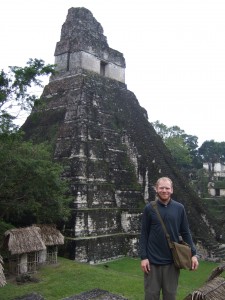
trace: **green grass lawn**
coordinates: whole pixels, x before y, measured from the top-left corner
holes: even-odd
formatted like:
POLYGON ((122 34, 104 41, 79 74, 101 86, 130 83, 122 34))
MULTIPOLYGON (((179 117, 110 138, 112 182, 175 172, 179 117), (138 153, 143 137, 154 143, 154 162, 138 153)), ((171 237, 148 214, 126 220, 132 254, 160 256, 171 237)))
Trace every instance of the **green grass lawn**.
MULTIPOLYGON (((118 294, 130 300, 144 300, 143 281, 143 275, 140 266, 140 259, 125 258, 103 264, 95 265, 80 263, 59 257, 58 264, 41 267, 33 277, 39 279, 39 282, 35 283, 28 283, 19 285, 12 279, 9 280, 6 286, 0 288, 0 300, 11 300, 16 297, 24 295, 32 292, 36 292, 42 295, 47 300, 58 300, 87 291, 98 288, 101 289, 106 290, 114 294, 118 294)), ((195 272, 187 271, 181 271, 180 281, 177 300, 182 300, 190 292, 203 285, 205 281, 211 273, 211 271, 219 264, 201 261, 199 269, 195 272)))

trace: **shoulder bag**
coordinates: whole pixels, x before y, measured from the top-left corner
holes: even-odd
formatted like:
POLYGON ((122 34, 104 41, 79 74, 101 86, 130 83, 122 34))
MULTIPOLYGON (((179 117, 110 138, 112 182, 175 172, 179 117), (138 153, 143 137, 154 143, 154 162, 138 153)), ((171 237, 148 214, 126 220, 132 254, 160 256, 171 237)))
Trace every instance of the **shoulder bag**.
POLYGON ((164 223, 158 209, 157 205, 157 201, 151 201, 152 205, 156 212, 159 219, 161 223, 167 239, 167 241, 171 250, 174 262, 174 265, 179 269, 184 269, 191 270, 192 266, 192 262, 191 259, 192 255, 190 246, 182 240, 180 243, 175 242, 170 240, 170 236, 168 233, 164 223))

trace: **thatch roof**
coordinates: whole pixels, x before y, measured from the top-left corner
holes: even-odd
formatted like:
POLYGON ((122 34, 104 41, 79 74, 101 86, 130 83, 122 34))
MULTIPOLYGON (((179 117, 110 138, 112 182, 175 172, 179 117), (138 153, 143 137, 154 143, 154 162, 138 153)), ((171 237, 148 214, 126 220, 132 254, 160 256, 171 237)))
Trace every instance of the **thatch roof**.
POLYGON ((3 264, 3 260, 0 254, 0 287, 3 287, 6 283, 5 275, 4 274, 3 269, 4 271, 2 264, 3 264))
POLYGON ((223 264, 214 269, 208 279, 206 283, 200 288, 187 296, 184 300, 224 300, 225 298, 225 279, 222 277, 216 277, 219 275, 224 271, 225 267, 225 265, 223 264))
POLYGON ((46 247, 41 237, 40 230, 41 232, 40 228, 34 226, 30 226, 30 227, 14 229, 9 230, 5 232, 6 245, 8 249, 11 253, 12 255, 16 254, 20 254, 38 251, 46 249, 46 247))
POLYGON ((225 294, 225 282, 224 278, 220 277, 216 277, 218 278, 215 278, 211 281, 207 283, 202 287, 198 289, 199 290, 193 292, 190 299, 193 300, 215 300, 213 299, 220 300, 224 300, 225 294))
POLYGON ((43 241, 46 246, 60 245, 64 244, 64 237, 54 224, 38 224, 34 225, 40 228, 40 233, 43 241))
POLYGON ((213 279, 221 274, 225 269, 225 265, 224 263, 220 265, 214 269, 213 270, 211 273, 211 274, 208 279, 207 282, 211 281, 213 279))

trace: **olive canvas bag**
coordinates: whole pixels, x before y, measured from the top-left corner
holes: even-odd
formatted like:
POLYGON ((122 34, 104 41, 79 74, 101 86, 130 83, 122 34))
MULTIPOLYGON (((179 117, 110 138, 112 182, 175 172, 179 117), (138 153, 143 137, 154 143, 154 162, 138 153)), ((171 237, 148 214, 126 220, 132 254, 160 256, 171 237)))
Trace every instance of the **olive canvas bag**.
POLYGON ((167 240, 168 243, 173 256, 174 264, 178 269, 182 269, 191 270, 192 264, 191 258, 192 256, 191 249, 189 245, 182 240, 180 243, 175 242, 170 240, 170 237, 168 233, 164 223, 158 209, 157 205, 157 201, 151 201, 152 205, 155 210, 160 221, 162 225, 162 227, 165 233, 167 240))

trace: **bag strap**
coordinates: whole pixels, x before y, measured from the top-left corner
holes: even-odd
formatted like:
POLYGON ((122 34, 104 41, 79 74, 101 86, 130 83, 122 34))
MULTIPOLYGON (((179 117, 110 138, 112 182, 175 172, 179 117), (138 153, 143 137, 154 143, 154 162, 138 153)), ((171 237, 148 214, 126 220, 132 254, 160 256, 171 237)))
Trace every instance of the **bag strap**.
POLYGON ((161 223, 163 229, 166 236, 167 240, 168 243, 170 248, 172 249, 173 248, 170 238, 170 236, 167 231, 166 227, 160 214, 158 208, 157 204, 157 200, 152 201, 149 203, 152 203, 152 207, 154 208, 161 223))

